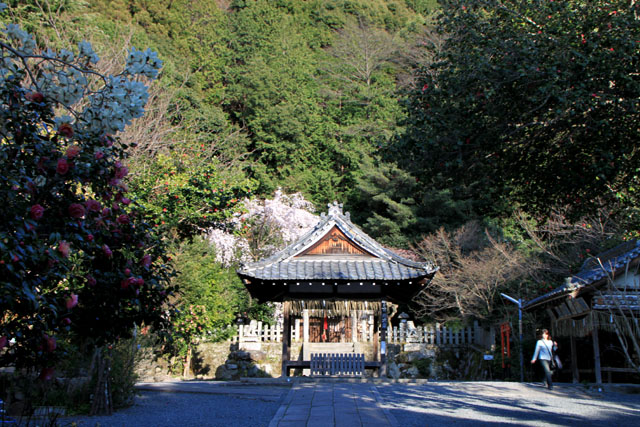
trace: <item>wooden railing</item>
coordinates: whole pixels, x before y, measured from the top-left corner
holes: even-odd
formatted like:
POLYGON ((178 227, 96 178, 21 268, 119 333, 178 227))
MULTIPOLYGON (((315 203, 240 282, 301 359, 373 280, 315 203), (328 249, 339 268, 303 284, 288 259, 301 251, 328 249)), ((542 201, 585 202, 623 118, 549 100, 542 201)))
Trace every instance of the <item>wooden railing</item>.
MULTIPOLYGON (((422 326, 413 328, 406 325, 396 326, 387 330, 387 342, 391 344, 420 343, 451 347, 483 343, 482 331, 477 322, 473 325, 458 329, 448 328, 438 323, 431 325, 422 326)), ((258 322, 252 326, 244 325, 238 326, 238 334, 233 341, 254 342, 281 342, 283 334, 282 328, 277 325, 269 325, 258 322)), ((302 342, 301 326, 291 327, 291 342, 302 342)), ((365 340, 359 342, 372 342, 372 334, 367 334, 365 340)))
POLYGON ((310 363, 311 376, 363 376, 365 367, 365 355, 354 353, 336 354, 312 353, 310 363))

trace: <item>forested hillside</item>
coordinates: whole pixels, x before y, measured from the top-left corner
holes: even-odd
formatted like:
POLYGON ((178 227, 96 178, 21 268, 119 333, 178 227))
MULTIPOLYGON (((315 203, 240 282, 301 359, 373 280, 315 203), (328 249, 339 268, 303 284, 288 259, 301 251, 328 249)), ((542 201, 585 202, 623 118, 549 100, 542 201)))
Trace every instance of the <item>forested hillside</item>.
MULTIPOLYGON (((251 185, 258 194, 271 194, 278 186, 289 192, 300 191, 320 208, 337 199, 360 210, 362 177, 375 171, 378 150, 397 134, 406 110, 400 102, 404 90, 412 83, 412 71, 424 58, 420 50, 436 1, 171 1, 37 0, 8 2, 25 28, 35 32, 42 46, 61 46, 87 38, 99 54, 113 56, 130 46, 147 47, 158 51, 165 64, 148 113, 123 139, 136 144, 131 161, 134 188, 141 187, 141 195, 153 205, 162 204, 168 217, 174 207, 158 200, 164 197, 148 191, 172 162, 178 170, 198 180, 205 173, 225 174, 225 182, 245 187, 251 185)), ((385 196, 361 209, 393 210, 385 196)), ((190 206, 196 211, 203 206, 190 206)))

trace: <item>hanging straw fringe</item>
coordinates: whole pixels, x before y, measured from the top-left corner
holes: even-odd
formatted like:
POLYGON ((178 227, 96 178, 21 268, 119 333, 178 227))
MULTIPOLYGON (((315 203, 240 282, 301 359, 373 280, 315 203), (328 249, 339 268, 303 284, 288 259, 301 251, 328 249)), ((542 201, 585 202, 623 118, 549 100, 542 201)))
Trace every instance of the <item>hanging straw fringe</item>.
POLYGON ((354 311, 372 310, 376 314, 381 313, 381 305, 380 301, 364 301, 342 300, 289 300, 291 312, 293 316, 302 316, 304 309, 309 310, 310 317, 324 317, 325 313, 328 318, 333 318, 349 316, 354 311))
POLYGON ((591 316, 586 316, 579 320, 571 319, 565 319, 557 321, 553 332, 558 336, 567 336, 584 337, 591 334, 595 325, 599 330, 614 333, 616 333, 618 329, 622 334, 630 337, 635 336, 640 338, 640 326, 637 318, 614 315, 606 311, 600 311, 594 310, 591 316))

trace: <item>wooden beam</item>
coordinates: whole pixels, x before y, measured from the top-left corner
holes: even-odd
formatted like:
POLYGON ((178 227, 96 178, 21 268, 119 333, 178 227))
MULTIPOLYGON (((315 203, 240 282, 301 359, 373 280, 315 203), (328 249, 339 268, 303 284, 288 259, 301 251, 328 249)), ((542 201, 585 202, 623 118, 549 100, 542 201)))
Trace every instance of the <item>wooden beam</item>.
POLYGON ((579 372, 577 362, 576 343, 576 339, 574 335, 573 328, 572 328, 570 337, 570 341, 571 361, 572 377, 573 383, 579 383, 579 372))
POLYGON ((602 376, 600 355, 599 346, 598 329, 598 325, 594 323, 596 322, 593 312, 591 314, 592 327, 593 326, 592 332, 593 344, 594 356, 595 370, 596 384, 602 384, 602 376))

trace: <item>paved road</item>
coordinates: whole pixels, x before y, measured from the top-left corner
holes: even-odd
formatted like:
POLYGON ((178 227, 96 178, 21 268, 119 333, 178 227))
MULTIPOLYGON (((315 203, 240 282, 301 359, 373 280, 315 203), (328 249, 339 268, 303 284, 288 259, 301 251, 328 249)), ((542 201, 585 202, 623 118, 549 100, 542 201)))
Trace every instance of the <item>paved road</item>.
POLYGON ((575 426, 581 427, 601 425, 623 426, 640 425, 640 394, 624 394, 606 390, 601 393, 587 390, 580 386, 556 384, 553 391, 548 391, 539 385, 498 382, 434 382, 418 384, 409 383, 328 381, 283 383, 278 381, 248 384, 196 381, 140 384, 141 394, 132 407, 119 411, 110 417, 76 417, 62 419, 59 425, 98 426, 222 426, 226 427, 257 426, 271 427, 324 426, 456 426, 478 425, 575 426))
POLYGON ((607 391, 600 393, 596 390, 590 391, 581 386, 554 384, 554 390, 550 391, 538 384, 528 384, 497 382, 434 382, 421 385, 376 385, 384 402, 382 407, 389 410, 401 426, 474 426, 478 425, 573 426, 629 426, 640 425, 640 394, 626 394, 607 391))

